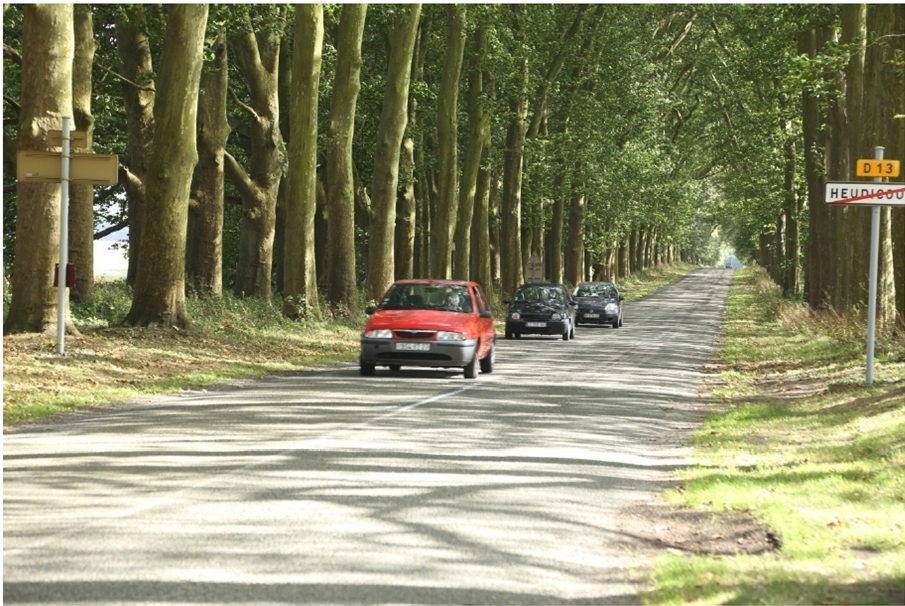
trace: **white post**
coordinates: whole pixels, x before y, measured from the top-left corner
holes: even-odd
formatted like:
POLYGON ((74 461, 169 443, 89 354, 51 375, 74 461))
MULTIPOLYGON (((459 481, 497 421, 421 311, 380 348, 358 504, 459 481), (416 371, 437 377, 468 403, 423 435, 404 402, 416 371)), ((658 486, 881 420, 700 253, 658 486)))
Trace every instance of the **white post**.
POLYGON ((66 282, 68 258, 68 215, 70 164, 70 116, 63 116, 62 120, 61 189, 60 216, 60 240, 58 282, 58 316, 57 335, 58 343, 57 352, 61 357, 65 352, 65 348, 66 290, 66 282))
MULTIPOLYGON (((871 387, 873 380, 874 351, 877 295, 877 282, 879 247, 880 215, 881 206, 873 205, 872 212, 870 250, 869 281, 868 324, 866 372, 865 384, 871 387)), ((878 146, 874 148, 876 160, 883 160, 885 147, 878 146)), ((873 182, 882 182, 882 178, 876 177, 873 182)))

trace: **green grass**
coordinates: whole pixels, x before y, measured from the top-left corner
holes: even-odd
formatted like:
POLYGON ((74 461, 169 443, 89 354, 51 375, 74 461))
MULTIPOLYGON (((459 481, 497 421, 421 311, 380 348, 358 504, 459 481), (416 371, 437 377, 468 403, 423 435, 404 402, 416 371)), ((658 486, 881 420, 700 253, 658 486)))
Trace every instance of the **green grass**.
POLYGON ((710 417, 694 437, 693 465, 682 473, 683 490, 670 492, 666 497, 682 505, 714 511, 748 511, 777 531, 783 545, 776 555, 723 557, 666 555, 658 558, 644 602, 651 604, 900 604, 905 597, 905 344, 901 334, 885 330, 879 339, 873 388, 864 386, 864 343, 856 328, 863 319, 811 314, 779 300, 760 274, 748 269, 737 272, 729 304, 727 335, 718 377, 712 378, 721 412, 710 417))

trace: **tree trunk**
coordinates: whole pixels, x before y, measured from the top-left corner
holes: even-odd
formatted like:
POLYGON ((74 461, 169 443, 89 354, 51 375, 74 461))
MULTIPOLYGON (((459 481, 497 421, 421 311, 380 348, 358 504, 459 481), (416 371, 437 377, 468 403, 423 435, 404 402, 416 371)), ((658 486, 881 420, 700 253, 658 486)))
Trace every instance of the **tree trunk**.
POLYGON ((575 190, 571 197, 569 216, 568 234, 565 259, 565 281, 573 287, 583 280, 583 275, 585 236, 585 219, 586 203, 584 195, 575 190))
POLYGON ((486 166, 489 154, 489 146, 485 146, 483 165, 478 174, 478 186, 475 198, 475 208, 472 235, 472 240, 474 249, 472 271, 471 278, 482 286, 486 294, 490 297, 494 288, 491 266, 490 215, 491 171, 486 166))
POLYGON ((437 212, 432 218, 433 253, 432 266, 432 278, 447 279, 451 278, 452 248, 457 216, 458 166, 457 103, 465 43, 465 5, 447 5, 447 35, 444 62, 437 102, 439 161, 439 192, 437 212))
MULTIPOLYGON (((430 231, 429 208, 426 202, 428 198, 427 177, 424 148, 425 138, 418 121, 418 96, 410 91, 409 100, 408 128, 413 140, 413 166, 415 217, 414 247, 412 254, 412 277, 428 277, 430 272, 430 248, 429 241, 430 231)), ((412 61, 412 83, 424 83, 424 64, 430 39, 430 29, 434 12, 430 6, 423 9, 415 47, 415 55, 412 61)))
MULTIPOLYGON (((233 290, 237 296, 254 296, 270 301, 272 289, 272 269, 277 199, 282 172, 282 139, 279 127, 279 71, 280 37, 274 28, 269 27, 241 34, 234 39, 235 57, 251 98, 251 106, 242 106, 252 116, 250 173, 246 173, 243 167, 230 155, 226 155, 226 173, 242 196, 243 214, 240 231, 240 244, 237 275, 233 290)), ((247 28, 253 30, 252 17, 246 13, 247 28)))
POLYGON ((208 10, 208 5, 182 4, 169 7, 159 78, 160 100, 155 106, 155 132, 152 155, 148 173, 145 221, 142 227, 144 240, 140 255, 132 307, 125 320, 127 325, 144 325, 155 324, 185 328, 191 323, 185 305, 185 253, 189 195, 194 167, 197 161, 196 128, 200 77, 208 10))
MULTIPOLYGON (((800 291, 799 276, 799 239, 798 218, 799 212, 798 201, 799 197, 795 185, 795 140, 790 136, 784 143, 784 207, 785 229, 785 254, 786 264, 784 274, 783 289, 786 296, 794 296, 800 291)), ((791 124, 786 130, 791 131, 791 124)))
MULTIPOLYGON (((69 113, 72 106, 72 72, 74 45, 73 22, 73 6, 68 4, 37 4, 24 7, 22 74, 29 76, 22 78, 21 105, 17 145, 19 150, 46 151, 45 143, 47 131, 61 129, 61 117, 69 113)), ((15 254, 12 284, 12 297, 4 327, 4 334, 19 332, 54 332, 57 326, 58 289, 53 287, 55 263, 59 260, 61 185, 54 183, 41 183, 18 181, 17 186, 17 206, 15 254)), ((76 332, 69 318, 67 294, 66 332, 76 332)))
POLYGON ((136 280, 137 264, 140 253, 144 203, 146 192, 145 184, 152 149, 154 132, 154 111, 155 97, 154 72, 149 38, 146 34, 147 24, 143 5, 132 5, 116 13, 116 37, 118 53, 121 61, 120 73, 131 82, 123 84, 123 98, 127 127, 127 148, 128 166, 121 169, 121 177, 127 196, 129 228, 129 245, 127 283, 134 286, 136 280))
MULTIPOLYGON (((71 300, 78 302, 90 300, 94 285, 94 245, 93 186, 86 184, 71 184, 69 195, 68 259, 76 268, 76 285, 70 291, 71 300)), ((71 151, 86 153, 92 152, 94 118, 91 111, 92 72, 95 46, 91 6, 83 4, 75 4, 73 10, 75 47, 72 72, 73 128, 87 133, 89 143, 84 149, 71 148, 71 151)))
POLYGON ((474 49, 469 66, 468 117, 469 132, 467 148, 462 170, 462 179, 459 193, 458 214, 454 240, 456 244, 453 277, 457 279, 468 280, 470 276, 472 248, 471 236, 475 207, 475 199, 478 183, 478 176, 484 147, 489 144, 490 132, 490 117, 484 97, 484 75, 482 67, 486 57, 488 45, 487 36, 487 26, 480 26, 475 30, 474 49))
POLYGON ((358 310, 358 299, 356 275, 354 220, 355 204, 352 152, 355 112, 360 85, 360 73, 362 62, 361 47, 367 8, 367 4, 347 4, 342 6, 342 16, 337 32, 337 54, 330 116, 327 129, 327 192, 329 213, 328 236, 331 251, 327 297, 336 312, 356 314, 358 310))
POLYGON ((416 224, 416 205, 414 175, 414 141, 408 136, 403 143, 403 152, 400 165, 403 183, 399 190, 396 203, 395 249, 394 254, 395 266, 394 279, 409 279, 414 277, 414 263, 416 224))
POLYGON ((492 284, 495 290, 501 291, 502 287, 501 232, 501 210, 500 187, 499 181, 496 172, 492 170, 490 178, 490 211, 489 222, 492 284))
POLYGON ((186 272, 189 282, 193 284, 199 294, 210 294, 219 298, 222 294, 222 255, 224 208, 224 152, 230 129, 227 120, 227 108, 226 101, 228 82, 227 49, 225 32, 219 35, 211 50, 213 58, 205 62, 200 79, 200 89, 204 93, 199 95, 197 139, 198 145, 198 160, 193 179, 192 195, 189 204, 186 272))
MULTIPOLYGON (((901 159, 905 151, 905 124, 894 116, 905 113, 905 85, 901 71, 894 68, 897 52, 900 60, 905 50, 905 40, 901 37, 905 20, 905 5, 877 4, 869 7, 867 17, 867 29, 871 40, 875 34, 879 40, 889 40, 888 44, 872 44, 868 46, 865 59, 864 81, 874 83, 871 94, 864 97, 864 113, 862 121, 862 157, 872 157, 873 147, 878 145, 885 146, 885 158, 901 159)), ((892 232, 892 210, 900 213, 904 212, 902 208, 890 209, 881 207, 881 224, 878 259, 877 294, 877 321, 879 325, 888 325, 895 321, 897 292, 905 288, 905 282, 895 280, 895 257, 893 241, 902 241, 905 231, 892 232)), ((866 258, 870 232, 867 227, 863 233, 866 258)))
POLYGON ((295 37, 292 66, 291 113, 288 167, 288 192, 286 205, 283 290, 285 300, 283 311, 288 317, 296 317, 305 310, 300 299, 308 306, 318 306, 318 300, 315 231, 318 177, 317 173, 318 97, 321 69, 324 28, 322 4, 304 4, 296 6, 295 37))
MULTIPOLYGON (((508 128, 504 164, 503 189, 501 216, 502 291, 505 298, 511 297, 523 280, 523 266, 521 256, 521 205, 524 147, 528 125, 527 121, 528 107, 528 59, 524 52, 518 52, 514 60, 512 91, 509 102, 511 117, 508 128)), ((511 5, 513 12, 513 37, 517 43, 524 42, 525 34, 522 27, 527 15, 527 5, 511 5)))
MULTIPOLYGON (((823 268, 826 263, 825 248, 825 226, 828 209, 823 199, 823 180, 820 163, 817 156, 821 148, 819 137, 819 117, 816 98, 805 88, 802 94, 802 105, 805 173, 808 196, 808 220, 807 261, 805 283, 809 304, 812 309, 821 308, 825 301, 826 286, 823 280, 823 268)), ((817 46, 815 29, 810 29, 798 35, 798 54, 816 58, 817 46)))
POLYGON ((369 250, 367 270, 367 298, 378 301, 395 279, 395 233, 398 178, 401 146, 408 118, 408 101, 411 77, 411 68, 421 9, 421 4, 408 5, 407 13, 400 14, 390 33, 390 51, 386 85, 377 137, 372 185, 372 202, 369 235, 369 250))

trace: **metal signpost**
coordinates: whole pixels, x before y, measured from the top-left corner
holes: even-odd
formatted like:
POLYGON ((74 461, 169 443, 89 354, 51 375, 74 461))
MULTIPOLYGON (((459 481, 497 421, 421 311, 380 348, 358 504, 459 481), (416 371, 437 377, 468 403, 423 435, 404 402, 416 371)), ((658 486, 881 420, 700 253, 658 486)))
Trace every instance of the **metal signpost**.
MULTIPOLYGON (((826 183, 825 196, 827 204, 871 205, 872 209, 870 252, 867 350, 866 375, 865 385, 872 386, 873 376, 876 311, 878 260, 879 252, 880 206, 905 206, 905 183, 882 183, 882 176, 875 176, 873 184, 859 183, 826 183)), ((897 177, 899 173, 899 161, 884 161, 884 147, 879 146, 874 148, 875 154, 874 160, 858 160, 857 171, 859 175, 881 175, 897 177)))
POLYGON ((63 116, 62 121, 62 131, 47 131, 47 146, 62 147, 62 152, 17 151, 17 180, 25 182, 61 183, 59 265, 57 277, 58 281, 57 353, 62 356, 65 352, 66 289, 67 285, 69 188, 70 182, 82 184, 103 185, 112 185, 118 182, 118 156, 111 154, 75 154, 70 152, 71 144, 87 148, 88 142, 87 132, 70 130, 71 116, 63 116))

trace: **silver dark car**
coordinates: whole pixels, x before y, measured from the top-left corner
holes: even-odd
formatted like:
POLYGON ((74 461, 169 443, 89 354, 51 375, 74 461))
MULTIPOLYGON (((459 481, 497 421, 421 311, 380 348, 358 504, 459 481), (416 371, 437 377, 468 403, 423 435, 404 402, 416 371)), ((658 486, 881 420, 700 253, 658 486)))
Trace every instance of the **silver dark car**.
POLYGON ((578 302, 576 317, 576 323, 583 324, 610 324, 614 329, 623 326, 623 302, 625 297, 621 295, 614 284, 606 282, 582 282, 577 285, 573 293, 573 299, 578 302))

